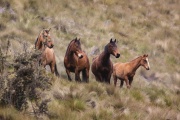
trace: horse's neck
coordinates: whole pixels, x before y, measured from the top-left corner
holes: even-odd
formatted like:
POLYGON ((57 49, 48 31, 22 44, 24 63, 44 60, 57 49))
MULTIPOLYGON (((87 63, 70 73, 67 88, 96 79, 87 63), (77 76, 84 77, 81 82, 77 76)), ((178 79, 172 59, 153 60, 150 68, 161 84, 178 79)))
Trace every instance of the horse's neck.
POLYGON ((44 48, 44 44, 43 46, 42 42, 39 42, 38 49, 41 50, 44 48))
POLYGON ((99 58, 101 59, 101 63, 105 64, 110 61, 110 55, 107 51, 103 51, 100 55, 99 58))
POLYGON ((37 39, 36 44, 37 45, 35 45, 38 50, 42 50, 44 47, 43 43, 41 43, 43 42, 39 40, 43 38, 42 37, 41 33, 40 33, 37 39))
POLYGON ((132 72, 136 72, 136 70, 140 67, 141 57, 139 57, 129 62, 132 67, 132 72))
POLYGON ((71 42, 68 47, 66 52, 65 57, 68 57, 66 58, 71 60, 73 56, 73 52, 70 51, 72 44, 71 43, 73 42, 71 42))
POLYGON ((73 53, 74 52, 70 51, 66 54, 66 56, 68 59, 72 59, 73 55, 73 53))
POLYGON ((47 45, 42 44, 41 50, 44 51, 45 51, 45 50, 47 47, 47 45))
POLYGON ((39 45, 38 49, 44 51, 47 46, 48 45, 43 44, 45 43, 40 42, 39 45))

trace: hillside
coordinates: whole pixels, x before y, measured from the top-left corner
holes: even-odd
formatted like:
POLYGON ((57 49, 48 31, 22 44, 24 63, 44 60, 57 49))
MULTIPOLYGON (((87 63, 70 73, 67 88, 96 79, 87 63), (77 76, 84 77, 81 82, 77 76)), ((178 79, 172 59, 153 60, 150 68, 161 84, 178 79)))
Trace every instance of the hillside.
MULTIPOLYGON (((35 116, 32 113, 33 105, 26 110, 20 111, 11 106, 0 108, 0 119, 33 119, 41 118, 46 119, 68 120, 72 118, 76 120, 83 119, 103 120, 116 119, 134 120, 139 119, 153 120, 158 119, 162 120, 166 119, 179 120, 180 118, 180 31, 180 0, 132 0, 80 0, 76 1, 64 0, 46 0, 42 1, 34 0, 0 0, 0 53, 1 81, 1 86, 9 80, 18 78, 14 73, 14 69, 11 65, 17 57, 22 55, 25 52, 29 52, 34 50, 34 43, 40 31, 44 28, 51 28, 51 35, 55 43, 54 47, 58 69, 60 73, 60 78, 56 78, 50 74, 44 75, 52 79, 52 83, 51 87, 38 94, 42 100, 48 100, 47 104, 47 109, 48 113, 35 116), (121 89, 113 86, 113 80, 111 80, 111 85, 96 82, 90 70, 90 82, 87 84, 83 83, 69 82, 64 69, 63 61, 67 46, 71 40, 76 37, 81 38, 82 48, 88 55, 91 64, 93 56, 95 57, 94 51, 99 49, 98 55, 102 51, 111 38, 118 40, 117 44, 122 57, 117 59, 113 56, 111 56, 112 63, 121 62, 126 62, 144 54, 148 54, 151 70, 147 71, 143 68, 139 68, 136 73, 131 89, 129 91, 125 86, 121 89), (5 63, 2 62, 4 58, 4 55, 6 59, 5 63)), ((1 87, 1 98, 5 87, 1 87)), ((36 103, 32 100, 30 100, 32 105, 36 103)))

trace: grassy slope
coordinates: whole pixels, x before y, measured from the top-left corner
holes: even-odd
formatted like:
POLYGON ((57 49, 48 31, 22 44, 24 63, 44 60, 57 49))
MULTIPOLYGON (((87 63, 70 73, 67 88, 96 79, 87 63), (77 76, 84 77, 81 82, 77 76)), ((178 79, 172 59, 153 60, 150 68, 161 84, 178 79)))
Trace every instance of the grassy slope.
POLYGON ((29 1, 23 0, 0 0, 0 44, 3 49, 6 46, 4 41, 10 40, 11 44, 11 54, 16 54, 21 52, 23 48, 21 44, 28 42, 29 48, 33 48, 34 41, 42 28, 52 28, 51 34, 56 44, 55 51, 57 57, 58 67, 62 77, 61 81, 56 80, 51 91, 49 91, 47 97, 51 97, 52 101, 49 104, 49 109, 51 114, 50 118, 53 119, 67 118, 68 115, 70 118, 81 119, 111 119, 112 117, 115 119, 166 119, 164 118, 176 119, 180 110, 180 99, 179 95, 180 83, 180 55, 179 47, 180 43, 180 7, 179 9, 180 2, 177 0, 153 0, 149 1, 137 0, 128 0, 124 1, 114 0, 96 0, 92 1, 88 0, 80 0, 71 2, 70 0, 52 0, 54 1, 46 0, 42 1, 30 0, 29 1), (134 58, 145 53, 149 54, 151 69, 150 71, 146 71, 142 68, 139 69, 133 82, 133 86, 131 90, 121 89, 95 82, 94 78, 91 73, 90 84, 80 84, 67 82, 63 64, 63 59, 68 43, 75 37, 81 38, 83 48, 89 56, 91 62, 92 57, 95 57, 91 53, 94 47, 98 47, 102 51, 104 45, 108 42, 110 38, 116 38, 118 41, 118 46, 122 56, 118 59, 112 57, 112 61, 115 62, 121 61, 122 62, 129 61, 134 58), (147 82, 144 77, 148 77, 151 82, 147 82), (92 108, 92 104, 96 104, 95 108, 92 108))

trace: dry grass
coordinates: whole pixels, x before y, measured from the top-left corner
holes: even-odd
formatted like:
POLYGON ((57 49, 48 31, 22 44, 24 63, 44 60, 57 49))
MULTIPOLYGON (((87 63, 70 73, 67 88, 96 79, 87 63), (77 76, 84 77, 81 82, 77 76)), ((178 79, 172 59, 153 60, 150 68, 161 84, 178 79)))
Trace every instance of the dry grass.
POLYGON ((23 113, 21 113, 10 106, 6 108, 0 108, 0 119, 3 120, 25 120, 23 119, 30 120, 35 120, 35 118, 31 117, 29 116, 31 115, 21 112, 23 113))
MULTIPOLYGON (((48 0, 43 1, 29 0, 0 0, 0 48, 5 51, 7 43, 6 41, 10 40, 10 45, 8 55, 12 57, 16 56, 24 50, 23 45, 28 45, 28 51, 33 49, 35 40, 42 28, 52 28, 51 34, 55 44, 55 53, 59 71, 61 75, 60 79, 54 77, 53 85, 50 91, 47 91, 41 94, 42 98, 46 99, 50 98, 51 100, 48 104, 49 114, 43 119, 60 119, 65 120, 74 118, 75 119, 99 120, 104 119, 123 119, 127 120, 138 119, 144 119, 148 120, 157 119, 180 119, 179 110, 180 112, 180 99, 179 95, 180 91, 180 55, 179 47, 180 43, 180 12, 179 8, 180 0, 153 0, 149 1, 137 0, 128 0, 124 1, 112 0, 79 0, 73 2, 69 0, 56 0, 52 1, 48 0), (131 60, 142 54, 149 54, 149 58, 151 70, 146 72, 143 67, 138 70, 133 81, 131 90, 127 90, 125 87, 121 89, 112 85, 108 85, 96 82, 90 71, 90 84, 81 84, 73 82, 68 82, 63 63, 64 56, 69 42, 76 37, 81 38, 82 48, 88 55, 92 64, 92 58, 96 55, 92 55, 93 48, 98 47, 101 53, 105 45, 109 42, 110 38, 116 38, 118 41, 118 47, 122 56, 118 59, 111 55, 112 62, 126 62, 131 60)), ((11 108, 3 108, 4 112, 12 109, 11 113, 6 113, 0 112, 4 119, 14 119, 22 117, 20 113, 11 108)), ((73 73, 71 78, 74 78, 73 73)), ((31 119, 29 116, 27 119, 31 119)))

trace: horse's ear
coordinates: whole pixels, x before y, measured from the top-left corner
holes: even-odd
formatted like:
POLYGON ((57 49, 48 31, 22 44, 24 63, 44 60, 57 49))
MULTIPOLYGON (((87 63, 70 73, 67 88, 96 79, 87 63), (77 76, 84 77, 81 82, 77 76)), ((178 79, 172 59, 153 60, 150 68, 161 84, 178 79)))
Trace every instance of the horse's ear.
POLYGON ((51 29, 52 28, 49 28, 49 32, 51 29))
POLYGON ((116 42, 116 39, 113 41, 116 42))
POLYGON ((75 43, 77 40, 77 36, 75 39, 75 43))
POLYGON ((110 42, 111 44, 113 42, 111 37, 110 42))

